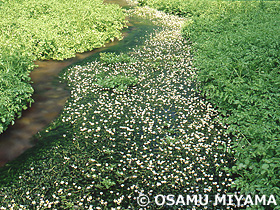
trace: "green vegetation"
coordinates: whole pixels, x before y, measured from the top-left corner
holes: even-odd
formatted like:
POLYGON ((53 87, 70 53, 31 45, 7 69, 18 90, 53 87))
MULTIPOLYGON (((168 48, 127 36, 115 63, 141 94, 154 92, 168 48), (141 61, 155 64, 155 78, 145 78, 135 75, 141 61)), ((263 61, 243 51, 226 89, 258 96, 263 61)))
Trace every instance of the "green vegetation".
MULTIPOLYGON (((167 12, 186 17, 186 19, 159 12, 150 8, 137 8, 129 13, 152 18, 161 28, 153 33, 141 46, 133 48, 127 54, 101 53, 99 59, 68 69, 62 77, 71 89, 71 94, 60 117, 37 136, 38 144, 18 159, 9 163, 5 167, 0 169, 0 208, 6 209, 139 209, 136 198, 142 192, 151 198, 159 194, 209 194, 211 200, 216 193, 224 194, 234 191, 240 190, 242 194, 275 195, 279 206, 280 189, 279 104, 280 74, 279 69, 280 11, 280 2, 184 0, 141 0, 140 5, 148 5, 167 12), (201 87, 207 100, 201 94, 201 87), (183 20, 186 24, 180 29, 183 20), (218 108, 218 113, 211 104, 218 108), (138 88, 127 88, 136 85, 138 88)), ((17 53, 4 53, 0 56, 12 58, 7 62, 0 65, 5 77, 19 77, 24 85, 29 83, 28 73, 32 68, 31 57, 36 58, 32 51, 17 51, 13 48, 3 47, 17 53), (26 74, 11 73, 10 66, 16 66, 26 74)), ((239 208, 258 209, 280 209, 274 206, 254 206, 244 205, 239 208)), ((225 207, 208 204, 207 209, 220 209, 225 207)), ((2 79, 1 88, 10 85, 2 79)), ((154 202, 147 208, 158 209, 154 202)), ((28 85, 24 93, 32 93, 28 85)), ((4 124, 8 118, 0 118, 4 124)), ((10 97, 15 95, 11 92, 10 97)))
POLYGON ((118 55, 115 54, 117 53, 100 53, 100 60, 107 64, 120 63, 125 63, 129 64, 133 62, 135 61, 129 56, 127 54, 121 53, 118 55))
POLYGON ((108 41, 122 38, 120 30, 125 26, 126 22, 124 13, 119 6, 111 4, 104 4, 102 0, 73 0, 69 1, 61 0, 54 0, 46 1, 36 0, 20 1, 13 0, 9 1, 3 0, 0 5, 0 29, 1 27, 0 39, 0 134, 14 121, 16 116, 20 116, 21 110, 26 108, 32 101, 31 96, 33 91, 30 85, 29 73, 33 68, 33 61, 37 59, 50 59, 61 60, 75 56, 75 53, 87 51, 103 46, 108 41))
MULTIPOLYGON (((118 54, 107 54, 115 63, 97 59, 82 65, 73 66, 65 71, 62 78, 68 84, 71 91, 71 95, 64 108, 60 117, 44 131, 37 135, 38 141, 37 145, 18 159, 7 164, 4 168, 0 169, 0 196, 0 204, 7 209, 47 209, 139 209, 136 199, 141 192, 152 198, 158 194, 207 194, 226 193, 232 181, 230 174, 221 169, 229 165, 232 158, 228 151, 231 139, 224 131, 225 127, 214 119, 218 114, 213 108, 199 93, 196 82, 191 80, 196 70, 191 68, 190 57, 188 50, 188 43, 180 34, 180 27, 173 28, 175 24, 184 23, 181 19, 150 9, 147 14, 153 14, 165 23, 169 21, 170 27, 161 28, 144 38, 145 27, 136 38, 142 42, 141 47, 137 41, 133 48, 128 41, 128 46, 133 49, 122 55, 135 61, 130 63, 120 62, 118 54), (137 88, 128 88, 123 92, 102 90, 96 82, 102 78, 119 78, 118 74, 130 79, 137 78, 137 88), (153 65, 152 61, 157 61, 157 65, 153 65)), ((166 208, 152 202, 147 208, 152 209, 166 208)), ((222 209, 209 203, 207 209, 222 209)), ((190 209, 192 205, 187 204, 182 208, 190 209)), ((182 206, 175 206, 169 209, 177 209, 182 206)))
MULTIPOLYGON (((125 72, 120 74, 114 75, 107 75, 107 72, 102 74, 97 75, 98 80, 97 81, 97 85, 106 90, 111 90, 116 91, 114 90, 121 91, 125 91, 128 87, 132 87, 137 85, 138 81, 138 78, 134 76, 130 76, 131 72, 127 71, 125 72)), ((127 65, 137 61, 128 55, 123 53, 118 54, 109 52, 105 53, 100 53, 100 61, 105 63, 107 65, 118 63, 119 64, 129 64, 127 65)))
POLYGON ((21 53, 15 50, 10 55, 7 50, 0 53, 0 135, 7 126, 14 123, 15 115, 20 116, 21 110, 27 108, 33 101, 31 98, 33 90, 29 83, 30 83, 30 79, 29 74, 32 69, 33 65, 31 59, 25 56, 21 55, 21 53))
POLYGON ((122 75, 118 75, 110 77, 97 80, 97 84, 101 87, 105 89, 115 89, 119 91, 124 91, 129 87, 135 86, 137 83, 138 79, 135 77, 129 77, 122 75))
POLYGON ((228 132, 238 135, 238 142, 232 145, 236 159, 236 165, 229 170, 238 176, 235 181, 235 186, 244 193, 259 194, 271 194, 278 195, 278 204, 280 200, 280 141, 280 91, 280 2, 266 1, 210 1, 180 0, 142 0, 141 5, 148 5, 167 12, 188 17, 189 18, 182 32, 193 43, 194 63, 198 70, 198 78, 202 83, 205 96, 218 107, 223 116, 223 122, 230 125, 228 132))

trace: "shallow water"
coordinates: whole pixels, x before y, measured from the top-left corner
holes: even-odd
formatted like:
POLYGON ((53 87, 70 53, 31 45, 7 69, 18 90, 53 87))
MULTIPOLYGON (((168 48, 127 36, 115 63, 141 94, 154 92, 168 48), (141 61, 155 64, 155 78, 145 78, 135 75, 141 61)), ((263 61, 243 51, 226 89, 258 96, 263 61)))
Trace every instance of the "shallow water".
POLYGON ((59 84, 57 80, 59 72, 65 67, 71 63, 71 60, 63 62, 55 61, 40 61, 34 62, 39 66, 32 71, 31 76, 33 83, 32 85, 35 91, 33 97, 35 103, 27 110, 23 111, 21 118, 16 120, 15 125, 9 127, 7 131, 0 135, 0 165, 4 165, 8 161, 13 159, 32 146, 30 139, 31 137, 48 124, 57 116, 64 105, 70 93, 65 88, 63 84, 59 84))
MULTIPOLYGON (((144 31, 148 33, 154 30, 155 26, 152 26, 150 23, 144 22, 138 19, 129 19, 128 29, 124 29, 123 33, 124 39, 120 41, 117 40, 107 44, 104 47, 80 54, 77 54, 75 58, 68 59, 63 61, 55 61, 51 60, 47 61, 38 61, 34 62, 39 66, 33 70, 30 75, 33 82, 32 86, 35 91, 33 97, 35 103, 32 104, 32 107, 24 111, 21 118, 16 120, 15 125, 9 127, 7 131, 0 135, 0 167, 5 165, 9 161, 14 159, 33 146, 36 141, 34 135, 45 128, 49 124, 56 119, 63 108, 66 101, 69 96, 69 91, 67 89, 65 84, 60 83, 59 74, 62 70, 71 65, 77 63, 89 61, 95 59, 100 51, 117 52, 123 52, 136 43, 140 44, 142 41, 137 39, 143 36, 144 31)), ((123 7, 128 7, 128 6, 125 0, 106 0, 105 3, 116 3, 123 7)))
MULTIPOLYGON (((105 47, 81 54, 77 54, 75 58, 68 59, 64 61, 55 61, 51 60, 47 61, 36 61, 35 64, 39 66, 33 70, 30 75, 33 82, 32 86, 34 90, 33 98, 35 102, 31 107, 23 112, 21 118, 16 120, 14 125, 9 127, 7 131, 0 135, 0 166, 2 166, 9 161, 14 159, 24 152, 24 151, 33 146, 35 140, 33 136, 54 120, 59 114, 69 96, 69 92, 65 86, 65 84, 61 84, 58 77, 61 70, 74 63, 78 62, 91 56, 94 54, 117 44, 118 40, 113 42, 107 43, 105 47)), ((122 6, 128 6, 124 0, 114 1, 108 0, 107 3, 118 3, 122 6)), ((124 37, 128 35, 128 32, 123 32, 124 37)))

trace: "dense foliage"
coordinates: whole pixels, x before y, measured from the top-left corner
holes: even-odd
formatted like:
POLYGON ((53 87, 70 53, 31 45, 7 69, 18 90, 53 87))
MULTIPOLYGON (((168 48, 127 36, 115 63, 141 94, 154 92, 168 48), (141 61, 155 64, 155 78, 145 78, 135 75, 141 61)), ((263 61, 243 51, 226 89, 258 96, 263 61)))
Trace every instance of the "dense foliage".
POLYGON ((25 109, 32 101, 31 96, 33 91, 30 85, 29 74, 33 67, 33 60, 38 59, 52 59, 61 60, 75 56, 75 53, 87 51, 100 47, 105 43, 116 38, 121 39, 121 35, 120 31, 124 26, 126 22, 124 13, 119 6, 111 4, 104 4, 102 0, 73 0, 69 1, 59 0, 41 1, 35 0, 21 1, 7 1, 3 0, 0 5, 0 26, 1 30, 0 37, 0 97, 0 133, 2 133, 13 120, 14 122, 15 116, 20 115, 22 109, 25 109))
POLYGON ((167 12, 190 17, 182 33, 193 42, 195 59, 195 65, 198 69, 199 78, 202 83, 205 95, 218 107, 224 118, 224 122, 231 126, 228 131, 241 137, 238 143, 233 145, 237 162, 231 171, 239 176, 234 183, 242 192, 249 193, 273 194, 278 195, 278 204, 280 193, 280 141, 280 106, 280 3, 262 1, 258 2, 248 1, 210 1, 178 0, 174 1, 162 0, 143 0, 141 4, 147 4, 167 12))
POLYGON ((117 53, 100 53, 100 60, 108 64, 119 63, 125 63, 129 64, 134 61, 131 57, 126 54, 122 53, 118 55, 115 54, 117 53))
POLYGON ((20 115, 22 109, 27 109, 27 106, 31 104, 33 101, 31 98, 33 90, 29 83, 30 83, 30 79, 29 74, 32 69, 33 64, 31 59, 25 56, 21 55, 21 53, 15 50, 10 53, 7 52, 10 50, 4 50, 0 55, 0 134, 6 129, 9 124, 14 123, 15 115, 20 115))

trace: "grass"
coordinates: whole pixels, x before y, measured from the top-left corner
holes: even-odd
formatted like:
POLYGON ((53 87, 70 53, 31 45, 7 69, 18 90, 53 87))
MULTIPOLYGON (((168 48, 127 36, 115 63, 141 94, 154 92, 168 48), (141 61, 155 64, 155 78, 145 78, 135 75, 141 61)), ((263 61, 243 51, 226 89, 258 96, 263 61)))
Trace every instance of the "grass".
POLYGON ((11 124, 13 124, 15 119, 21 115, 22 109, 26 109, 33 101, 31 97, 33 92, 30 82, 29 73, 34 68, 33 61, 38 59, 43 60, 50 59, 61 60, 75 56, 75 54, 101 47, 105 43, 115 39, 121 39, 121 30, 126 24, 125 16, 122 10, 119 6, 111 4, 104 4, 102 0, 96 0, 90 1, 86 0, 78 1, 74 0, 68 1, 56 1, 52 0, 47 2, 30 0, 26 1, 1 1, 0 8, 0 26, 1 30, 0 39, 0 120, 0 134, 11 124), (102 14, 107 13, 106 17, 102 14))
POLYGON ((143 0, 141 4, 151 6, 164 11, 189 18, 182 32, 193 44, 194 64, 198 71, 198 78, 203 85, 204 94, 219 110, 225 123, 229 126, 228 132, 240 136, 239 141, 233 144, 236 165, 229 170, 238 176, 235 180, 235 185, 242 193, 251 194, 276 194, 279 204, 280 194, 279 164, 280 156, 279 137, 280 129, 279 94, 280 82, 280 50, 279 46, 280 34, 280 3, 276 1, 195 1, 143 0))

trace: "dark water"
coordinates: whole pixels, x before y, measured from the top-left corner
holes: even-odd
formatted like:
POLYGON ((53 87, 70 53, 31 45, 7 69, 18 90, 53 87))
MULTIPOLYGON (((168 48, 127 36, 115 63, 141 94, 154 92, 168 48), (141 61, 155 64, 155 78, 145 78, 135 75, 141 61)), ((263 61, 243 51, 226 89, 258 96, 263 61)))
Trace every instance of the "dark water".
MULTIPOLYGON (((35 91, 33 97, 35 103, 33 103, 32 107, 27 110, 23 111, 21 119, 16 120, 15 125, 9 127, 9 129, 0 135, 0 167, 5 165, 9 161, 14 159, 30 148, 34 146, 34 142, 36 142, 34 135, 45 128, 49 124, 56 119, 63 108, 66 101, 69 96, 69 90, 65 87, 66 85, 59 82, 59 74, 61 70, 73 64, 86 62, 98 58, 99 52, 103 51, 120 53, 118 52, 124 52, 130 48, 130 46, 134 46, 141 43, 140 37, 143 37, 143 33, 151 33, 156 27, 140 19, 129 19, 128 29, 123 30, 124 39, 120 41, 115 41, 107 44, 103 47, 92 51, 76 55, 76 57, 62 61, 55 61, 51 60, 47 61, 35 61, 38 67, 33 70, 30 76, 31 76, 33 83, 32 85, 35 91)), ((106 0, 105 3, 116 3, 125 8, 129 7, 125 0, 106 0)))

